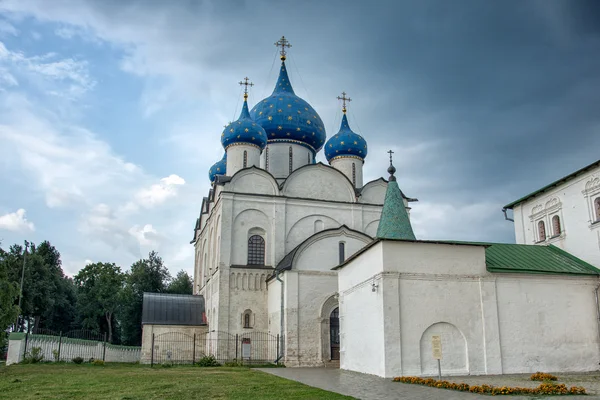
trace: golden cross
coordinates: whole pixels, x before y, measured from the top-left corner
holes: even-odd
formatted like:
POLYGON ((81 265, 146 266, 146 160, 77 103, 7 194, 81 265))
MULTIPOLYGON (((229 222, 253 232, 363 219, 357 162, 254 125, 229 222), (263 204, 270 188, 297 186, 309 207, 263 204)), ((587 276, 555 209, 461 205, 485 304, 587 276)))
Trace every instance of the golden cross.
POLYGON ((346 97, 346 92, 342 92, 342 96, 337 96, 337 99, 343 101, 343 107, 342 109, 343 113, 346 113, 347 109, 346 108, 346 102, 350 102, 352 98, 346 97))
POLYGON ((390 150, 386 153, 389 153, 390 157, 390 165, 392 165, 392 154, 395 153, 391 150, 390 150))
POLYGON ((292 46, 289 42, 285 37, 286 36, 282 36, 281 39, 276 42, 275 41, 275 46, 280 47, 281 47, 280 54, 281 54, 280 58, 283 62, 286 58, 286 52, 285 48, 291 48, 292 46))
POLYGON ((249 78, 245 76, 244 80, 239 82, 239 85, 241 85, 245 86, 244 91, 244 99, 247 100, 248 96, 248 86, 253 86, 255 85, 251 82, 249 82, 249 78))

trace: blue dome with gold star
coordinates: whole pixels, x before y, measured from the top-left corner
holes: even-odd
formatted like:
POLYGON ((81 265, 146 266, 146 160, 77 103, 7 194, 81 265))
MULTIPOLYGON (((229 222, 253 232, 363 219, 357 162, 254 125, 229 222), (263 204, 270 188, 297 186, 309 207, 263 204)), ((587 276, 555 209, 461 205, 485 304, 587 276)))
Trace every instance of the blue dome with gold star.
POLYGON ((322 148, 326 139, 325 127, 321 119, 314 109, 304 100, 296 96, 289 80, 284 60, 282 61, 279 77, 272 95, 266 98, 255 105, 251 112, 252 118, 263 127, 267 134, 269 142, 288 142, 300 144, 316 153, 322 148))
POLYGON ((367 144, 364 138, 350 129, 348 123, 347 116, 344 112, 339 132, 330 138, 325 145, 325 154, 326 158, 329 162, 338 157, 355 157, 364 160, 367 154, 367 144))
POLYGON ((226 164, 227 154, 225 153, 222 159, 214 164, 209 170, 209 178, 212 183, 215 179, 217 175, 225 175, 226 173, 226 164))
POLYGON ((231 123, 225 127, 221 136, 221 142, 224 148, 226 149, 230 146, 238 144, 249 144, 257 146, 262 150, 266 147, 267 141, 267 136, 265 131, 260 124, 254 121, 250 116, 247 103, 247 95, 245 94, 244 102, 240 116, 237 121, 231 123))

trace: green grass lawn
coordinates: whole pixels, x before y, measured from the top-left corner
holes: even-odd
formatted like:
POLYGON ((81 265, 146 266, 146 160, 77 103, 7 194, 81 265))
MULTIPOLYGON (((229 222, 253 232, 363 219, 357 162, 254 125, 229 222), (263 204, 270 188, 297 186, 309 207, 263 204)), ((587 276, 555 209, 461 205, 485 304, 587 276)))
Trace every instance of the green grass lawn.
POLYGON ((314 399, 352 399, 347 397, 247 368, 228 368, 224 367, 204 368, 189 366, 178 366, 166 368, 124 364, 108 364, 103 366, 64 364, 34 364, 32 365, 0 366, 0 399, 119 399, 123 400, 146 399, 314 399))

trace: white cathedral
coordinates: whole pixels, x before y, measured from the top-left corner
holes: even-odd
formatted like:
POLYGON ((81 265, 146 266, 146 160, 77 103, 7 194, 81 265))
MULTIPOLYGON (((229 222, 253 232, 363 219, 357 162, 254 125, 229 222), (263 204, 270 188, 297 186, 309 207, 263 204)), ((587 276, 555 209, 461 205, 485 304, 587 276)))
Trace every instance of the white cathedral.
MULTIPOLYGON (((409 203, 417 200, 405 196, 398 186, 393 165, 388 169, 389 177, 363 183, 363 166, 368 152, 365 139, 351 130, 346 114, 346 95, 342 94, 343 115, 339 132, 327 139, 323 122, 315 110, 294 93, 285 64, 287 42, 284 37, 275 44, 281 47, 281 68, 273 93, 249 110, 246 89, 240 118, 226 126, 220 138, 226 155, 210 169, 211 190, 203 200, 192 242, 195 248, 194 298, 204 300, 204 332, 226 332, 236 334, 264 331, 282 338, 280 353, 285 366, 332 366, 387 377, 403 375, 437 375, 437 363, 432 353, 433 338, 441 339, 442 373, 455 375, 597 370, 600 359, 600 316, 598 255, 600 251, 600 229, 600 161, 505 207, 515 210, 518 244, 417 240, 411 228, 409 203), (543 229, 542 223, 553 224, 553 235, 533 236, 527 232, 543 229), (590 237, 585 246, 569 247, 567 238, 590 237), (314 161, 322 148, 329 165, 314 161), (531 209, 530 226, 524 222, 531 209), (572 248, 581 259, 567 252, 572 248)), ((143 363, 151 357, 148 346, 161 350, 154 343, 154 333, 187 328, 163 310, 160 318, 151 317, 152 301, 150 293, 144 300, 143 363)), ((188 313, 198 326, 197 312, 188 313)))
MULTIPOLYGON (((365 139, 351 130, 346 115, 346 97, 343 93, 344 112, 339 132, 326 141, 325 126, 317 113, 306 101, 295 95, 285 65, 287 41, 283 37, 278 43, 282 47, 280 72, 273 93, 249 111, 246 90, 240 118, 225 127, 220 139, 226 152, 224 157, 211 168, 209 174, 212 186, 208 197, 204 198, 194 237, 195 251, 194 287, 196 293, 204 296, 209 329, 237 333, 249 329, 285 336, 286 365, 319 365, 328 360, 339 359, 339 342, 335 328, 338 310, 337 289, 337 272, 331 270, 371 241, 377 230, 388 182, 382 178, 363 184, 363 165, 368 152, 365 139), (324 148, 329 165, 315 161, 318 152, 324 148), (334 324, 333 341, 330 325, 334 324)), ((414 199, 405 198, 405 205, 414 199)))

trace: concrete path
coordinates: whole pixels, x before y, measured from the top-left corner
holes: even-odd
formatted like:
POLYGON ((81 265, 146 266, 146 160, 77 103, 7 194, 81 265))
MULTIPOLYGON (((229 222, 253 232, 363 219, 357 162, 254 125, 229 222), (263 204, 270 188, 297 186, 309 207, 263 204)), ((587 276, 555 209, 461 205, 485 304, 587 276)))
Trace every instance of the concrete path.
MULTIPOLYGON (((430 388, 418 385, 404 384, 370 375, 330 368, 267 368, 258 370, 271 374, 299 382, 311 386, 353 397, 363 400, 396 399, 458 400, 463 399, 481 399, 485 398, 489 400, 490 396, 486 396, 456 391, 430 388)), ((509 396, 510 400, 525 399, 527 397, 516 396, 509 396)))

